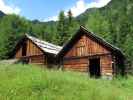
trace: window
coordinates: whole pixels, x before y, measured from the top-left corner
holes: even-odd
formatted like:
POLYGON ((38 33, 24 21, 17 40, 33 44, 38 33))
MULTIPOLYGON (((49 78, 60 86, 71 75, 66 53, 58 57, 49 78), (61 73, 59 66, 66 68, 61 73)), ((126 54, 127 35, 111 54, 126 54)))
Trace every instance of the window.
POLYGON ((81 47, 77 47, 77 56, 84 56, 85 54, 85 46, 79 46, 81 47))

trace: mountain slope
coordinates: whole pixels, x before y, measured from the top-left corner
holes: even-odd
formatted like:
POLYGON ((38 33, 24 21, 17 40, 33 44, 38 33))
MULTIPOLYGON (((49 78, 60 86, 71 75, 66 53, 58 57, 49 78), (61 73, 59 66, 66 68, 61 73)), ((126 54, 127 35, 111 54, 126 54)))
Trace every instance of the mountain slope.
POLYGON ((6 14, 1 11, 0 12, 0 17, 2 17, 6 15, 6 14))
POLYGON ((122 50, 125 54, 126 58, 126 63, 128 67, 133 68, 133 34, 133 16, 132 18, 133 12, 133 1, 131 0, 112 0, 109 4, 104 7, 98 9, 94 9, 88 10, 84 13, 79 16, 80 22, 84 22, 82 23, 85 24, 87 28, 91 30, 102 37, 106 40, 122 49, 122 50))

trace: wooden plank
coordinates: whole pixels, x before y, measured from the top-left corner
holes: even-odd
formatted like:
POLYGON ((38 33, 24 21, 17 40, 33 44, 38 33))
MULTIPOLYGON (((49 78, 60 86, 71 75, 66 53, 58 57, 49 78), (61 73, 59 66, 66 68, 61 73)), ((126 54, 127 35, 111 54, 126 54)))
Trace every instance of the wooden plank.
POLYGON ((84 35, 85 36, 80 37, 82 38, 77 41, 77 42, 72 48, 65 56, 65 57, 76 56, 74 52, 76 52, 76 48, 80 46, 85 46, 84 50, 85 48, 84 52, 85 50, 84 54, 87 55, 85 54, 89 55, 96 54, 106 53, 110 53, 110 51, 109 51, 104 47, 102 46, 98 43, 94 41, 90 38, 89 38, 84 35))

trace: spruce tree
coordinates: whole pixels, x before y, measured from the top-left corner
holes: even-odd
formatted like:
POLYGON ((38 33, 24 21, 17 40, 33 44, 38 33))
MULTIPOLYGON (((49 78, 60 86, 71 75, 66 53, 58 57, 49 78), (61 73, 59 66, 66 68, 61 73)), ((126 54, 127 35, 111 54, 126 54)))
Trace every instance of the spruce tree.
POLYGON ((61 11, 59 15, 59 20, 57 26, 57 34, 56 38, 57 36, 57 41, 59 45, 63 45, 65 43, 67 35, 67 25, 65 20, 66 18, 64 12, 65 11, 61 11))
POLYGON ((74 18, 72 13, 71 10, 69 10, 67 16, 68 16, 67 23, 67 28, 68 26, 67 30, 68 29, 67 39, 68 41, 77 30, 79 28, 79 24, 75 18, 74 18))

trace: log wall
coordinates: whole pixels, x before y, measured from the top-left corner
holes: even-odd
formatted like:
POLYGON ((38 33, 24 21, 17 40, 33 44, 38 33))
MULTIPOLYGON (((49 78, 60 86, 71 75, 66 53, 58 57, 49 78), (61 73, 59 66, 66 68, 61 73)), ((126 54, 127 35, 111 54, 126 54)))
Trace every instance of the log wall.
POLYGON ((108 50, 104 47, 92 39, 85 35, 81 37, 73 47, 69 51, 64 57, 63 63, 65 71, 66 70, 72 70, 84 72, 88 72, 89 68, 89 59, 92 58, 99 57, 100 59, 100 64, 101 74, 103 75, 108 74, 112 74, 112 55, 110 55, 110 51, 108 50))
MULTIPOLYGON (((31 42, 31 40, 27 40, 26 43, 27 43, 27 47, 26 56, 40 55, 44 53, 36 46, 36 45, 31 42)), ((17 58, 22 57, 22 52, 23 44, 16 53, 15 57, 17 58)))
POLYGON ((28 59, 29 63, 36 64, 40 64, 40 65, 44 64, 42 65, 47 64, 47 58, 45 54, 44 56, 44 53, 30 40, 26 40, 27 47, 26 54, 25 56, 22 56, 22 51, 23 45, 20 47, 16 53, 15 58, 19 58, 18 59, 22 58, 25 59, 23 58, 28 59))

